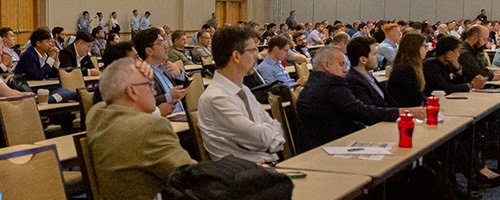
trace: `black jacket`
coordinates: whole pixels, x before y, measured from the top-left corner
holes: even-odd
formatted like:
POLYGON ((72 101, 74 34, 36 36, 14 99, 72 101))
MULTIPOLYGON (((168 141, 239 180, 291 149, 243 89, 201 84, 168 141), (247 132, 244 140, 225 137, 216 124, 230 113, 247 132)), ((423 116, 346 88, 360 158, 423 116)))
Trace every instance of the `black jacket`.
MULTIPOLYGON (((59 56, 60 64, 60 68, 75 67, 77 67, 76 54, 74 43, 65 48, 61 51, 59 56)), ((84 76, 88 76, 88 69, 94 68, 95 67, 92 62, 89 56, 87 55, 81 60, 80 65, 80 67, 84 76)))
POLYGON ((36 51, 34 47, 30 47, 21 55, 20 60, 15 69, 15 74, 25 74, 25 78, 28 80, 42 80, 50 78, 56 78, 58 72, 56 68, 51 66, 46 63, 42 66, 40 66, 40 60, 36 51))
POLYGON ((415 107, 425 105, 426 97, 420 88, 416 74, 412 67, 409 63, 401 63, 397 65, 392 67, 392 72, 387 84, 387 89, 389 93, 394 100, 397 107, 415 107))
POLYGON ((430 96, 433 90, 443 90, 448 94, 456 92, 467 92, 470 90, 463 76, 457 74, 457 70, 451 66, 443 63, 436 58, 428 58, 424 63, 423 67, 425 79, 426 83, 424 91, 425 95, 430 96))
POLYGON ((379 107, 389 107, 395 105, 394 101, 392 99, 386 90, 384 86, 383 86, 374 78, 376 84, 382 91, 384 95, 384 98, 377 92, 363 75, 355 69, 351 68, 348 72, 346 77, 349 87, 354 95, 355 95, 357 99, 368 105, 373 105, 379 107))
POLYGON ((371 125, 383 121, 395 121, 398 117, 399 112, 397 108, 384 108, 367 105, 356 98, 348 87, 346 79, 323 72, 312 72, 309 77, 308 81, 299 96, 297 104, 298 113, 303 126, 307 132, 297 137, 298 145, 305 150, 316 147, 323 144, 352 133, 363 128, 367 125, 371 125))

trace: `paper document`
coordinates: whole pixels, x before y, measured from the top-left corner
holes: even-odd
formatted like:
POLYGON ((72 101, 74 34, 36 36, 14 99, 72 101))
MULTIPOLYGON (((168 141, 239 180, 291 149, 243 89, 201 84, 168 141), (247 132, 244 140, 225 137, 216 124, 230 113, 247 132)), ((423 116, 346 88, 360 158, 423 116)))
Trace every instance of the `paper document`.
POLYGON ((374 143, 366 142, 360 142, 356 141, 351 143, 345 147, 326 147, 322 148, 330 155, 336 158, 350 158, 366 160, 382 160, 385 155, 391 155, 393 154, 389 151, 394 147, 395 143, 389 142, 374 143), (331 154, 327 151, 337 151, 337 148, 341 148, 345 151, 349 152, 349 154, 342 153, 336 154, 331 154))
POLYGON ((500 93, 500 88, 496 88, 494 89, 472 89, 473 92, 477 92, 488 93, 500 93))
POLYGON ((346 155, 361 155, 365 154, 378 155, 392 155, 392 153, 388 150, 384 148, 378 147, 323 147, 323 150, 327 152, 328 154, 333 155, 339 155, 337 154, 346 155))

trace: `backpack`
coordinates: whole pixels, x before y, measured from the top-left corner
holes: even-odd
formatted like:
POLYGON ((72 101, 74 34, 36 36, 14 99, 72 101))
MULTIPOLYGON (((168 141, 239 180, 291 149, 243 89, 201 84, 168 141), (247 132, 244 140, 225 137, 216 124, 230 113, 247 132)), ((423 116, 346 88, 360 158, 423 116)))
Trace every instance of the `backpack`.
POLYGON ((237 158, 233 156, 227 156, 216 162, 211 161, 203 162, 193 165, 188 165, 178 168, 170 177, 167 188, 163 195, 165 199, 177 199, 175 200, 186 199, 235 200, 248 200, 252 199, 267 200, 282 200, 291 199, 293 184, 289 177, 277 172, 271 168, 267 169, 259 166, 255 163, 237 158))

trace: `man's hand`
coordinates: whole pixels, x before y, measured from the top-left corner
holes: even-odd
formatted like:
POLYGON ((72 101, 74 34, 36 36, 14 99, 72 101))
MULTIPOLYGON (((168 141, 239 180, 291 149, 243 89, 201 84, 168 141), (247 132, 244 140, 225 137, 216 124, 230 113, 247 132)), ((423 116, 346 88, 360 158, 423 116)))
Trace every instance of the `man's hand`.
POLYGON ((472 88, 477 89, 482 89, 484 86, 488 78, 481 76, 482 75, 477 75, 471 82, 472 88))
POLYGON ((301 86, 304 86, 307 80, 304 76, 302 77, 301 77, 296 81, 296 85, 297 84, 301 86))
POLYGON ((154 74, 153 70, 149 63, 148 63, 144 61, 136 61, 135 67, 138 69, 141 74, 149 79, 152 79, 154 74))
POLYGON ((161 116, 166 116, 172 113, 175 108, 175 103, 174 101, 172 102, 166 102, 159 105, 158 104, 159 111, 160 109, 161 116))
MULTIPOLYGON (((11 68, 12 66, 12 57, 9 53, 5 52, 4 51, 0 58, 1 63, 3 63, 6 67, 11 68)), ((0 50, 1 52, 1 48, 0 50)))
POLYGON ((100 74, 100 73, 99 69, 95 68, 91 68, 90 70, 89 68, 89 75, 92 76, 99 76, 100 74))
POLYGON ((59 49, 55 47, 51 47, 48 52, 49 57, 53 58, 54 60, 58 60, 59 54, 59 49))
POLYGON ((170 94, 173 100, 179 100, 184 97, 187 91, 185 88, 184 90, 182 85, 178 85, 171 89, 170 94))
POLYGON ((413 107, 409 108, 400 108, 399 111, 400 114, 404 113, 407 109, 415 118, 423 120, 426 116, 426 112, 424 107, 413 107))
POLYGON ((170 76, 175 79, 176 78, 181 74, 181 69, 178 68, 175 64, 170 62, 166 62, 163 66, 164 71, 170 76))

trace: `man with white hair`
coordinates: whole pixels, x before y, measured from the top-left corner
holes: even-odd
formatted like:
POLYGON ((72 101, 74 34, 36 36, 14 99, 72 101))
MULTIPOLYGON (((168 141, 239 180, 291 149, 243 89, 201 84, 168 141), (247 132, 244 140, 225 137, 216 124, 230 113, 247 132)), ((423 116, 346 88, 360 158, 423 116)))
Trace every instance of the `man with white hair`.
POLYGON ((149 114, 155 110, 155 94, 151 72, 146 77, 140 70, 148 67, 146 62, 136 61, 132 58, 122 58, 109 65, 101 76, 99 87, 104 101, 93 106, 90 111, 86 120, 88 141, 93 158, 100 193, 104 199, 152 199, 166 187, 169 176, 174 170, 180 166, 193 163, 189 155, 180 145, 179 140, 169 121, 165 118, 149 114))

